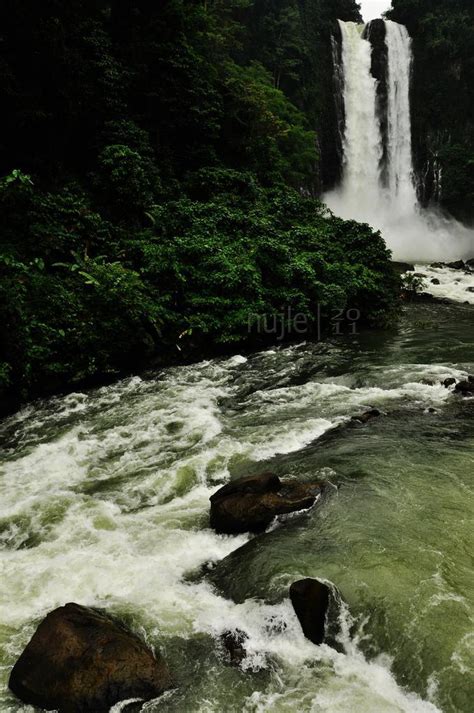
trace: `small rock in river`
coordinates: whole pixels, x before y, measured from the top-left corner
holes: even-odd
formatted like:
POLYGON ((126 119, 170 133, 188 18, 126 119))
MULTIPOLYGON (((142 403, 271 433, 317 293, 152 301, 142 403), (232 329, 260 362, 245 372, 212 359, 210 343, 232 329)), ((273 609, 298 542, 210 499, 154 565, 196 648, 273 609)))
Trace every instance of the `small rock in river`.
POLYGON ((224 632, 221 636, 222 643, 227 652, 228 652, 231 664, 240 665, 246 656, 245 642, 249 638, 245 633, 238 629, 224 632))
POLYGON ((358 416, 353 416, 350 420, 363 423, 367 423, 369 421, 382 415, 378 409, 372 409, 358 416))
POLYGON ((289 594, 294 609, 303 630, 305 637, 316 644, 321 644, 324 640, 326 628, 326 618, 330 602, 331 591, 328 585, 315 579, 307 578, 295 582, 291 584, 289 594))
POLYGON ((462 396, 469 397, 474 395, 474 380, 472 377, 468 377, 468 380, 462 381, 456 384, 455 388, 455 392, 462 396))

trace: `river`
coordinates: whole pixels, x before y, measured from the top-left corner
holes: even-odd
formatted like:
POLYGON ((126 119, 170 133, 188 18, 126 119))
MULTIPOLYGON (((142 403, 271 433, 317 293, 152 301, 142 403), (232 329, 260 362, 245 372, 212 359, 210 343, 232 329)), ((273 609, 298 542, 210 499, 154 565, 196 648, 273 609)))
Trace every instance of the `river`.
POLYGON ((6 685, 10 669, 44 614, 69 601, 106 608, 163 651, 175 676, 178 688, 140 710, 197 713, 299 711, 342 713, 471 713, 474 694, 472 686, 473 602, 472 553, 474 433, 474 399, 461 399, 439 382, 474 372, 473 305, 455 304, 407 304, 399 324, 387 332, 368 332, 172 368, 84 393, 75 393, 32 404, 0 423, 1 454, 0 710, 4 713, 31 711, 13 698, 6 685), (218 536, 208 526, 209 496, 230 478, 266 470, 301 480, 325 479, 338 486, 313 509, 273 524, 262 536, 218 536), (315 646, 304 638, 288 598, 288 584, 306 575, 334 582, 344 599, 337 647, 315 646), (247 633, 246 655, 241 668, 229 665, 218 637, 232 628, 247 633), (371 406, 383 413, 365 426, 348 421, 371 406))

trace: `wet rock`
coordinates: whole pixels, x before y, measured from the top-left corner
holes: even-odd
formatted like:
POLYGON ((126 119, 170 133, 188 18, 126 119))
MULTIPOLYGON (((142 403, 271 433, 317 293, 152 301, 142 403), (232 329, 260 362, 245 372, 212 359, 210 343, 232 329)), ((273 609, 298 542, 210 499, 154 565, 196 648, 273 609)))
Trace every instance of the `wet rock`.
POLYGON ((452 377, 444 380, 442 383, 446 388, 448 388, 453 385, 456 384, 456 379, 452 377))
POLYGON ((462 396, 469 397, 474 396, 474 377, 468 377, 468 379, 460 382, 456 384, 455 388, 455 392, 462 396))
POLYGON ((234 665, 240 665, 246 656, 245 642, 247 641, 248 637, 245 633, 237 629, 238 630, 224 632, 221 637, 221 641, 229 656, 229 662, 234 665))
POLYGON ((263 473, 242 478, 232 481, 222 487, 215 493, 210 498, 211 503, 219 499, 236 494, 259 494, 271 492, 276 492, 280 490, 282 486, 279 477, 271 473, 263 473))
POLYGON ((172 685, 167 665, 161 656, 155 657, 140 639, 103 613, 74 603, 70 603, 49 613, 41 623, 15 665, 10 675, 9 686, 13 693, 25 703, 49 710, 55 709, 61 713, 107 713, 113 705, 122 700, 134 698, 149 700, 157 697, 172 685))
POLYGON ((474 258, 472 258, 466 261, 466 265, 471 268, 474 269, 474 258))
POLYGON ((430 282, 432 283, 430 284, 436 285, 440 285, 440 280, 437 278, 432 278, 430 282))
POLYGON ((465 268, 465 264, 463 260, 459 260, 447 264, 447 267, 458 270, 463 269, 465 268))
POLYGON ((365 423, 369 421, 382 415, 378 409, 372 409, 362 414, 357 416, 353 416, 351 420, 356 422, 365 423))
POLYGON ((470 286, 466 288, 466 292, 473 293, 474 293, 474 286, 470 286))
POLYGON ((445 265, 447 264, 440 262, 435 262, 430 265, 431 268, 437 269, 441 269, 447 266, 445 265))
POLYGON ((307 578, 308 579, 299 580, 291 584, 289 593, 291 601, 304 633, 305 637, 316 644, 321 644, 324 640, 326 629, 326 620, 330 602, 331 590, 327 585, 315 579, 307 578))
POLYGON ((273 474, 266 473, 261 475, 253 476, 233 481, 220 489, 211 496, 210 525, 217 533, 234 534, 248 532, 260 532, 266 529, 276 516, 293 512, 311 507, 324 487, 322 483, 300 483, 296 481, 282 481, 273 474))

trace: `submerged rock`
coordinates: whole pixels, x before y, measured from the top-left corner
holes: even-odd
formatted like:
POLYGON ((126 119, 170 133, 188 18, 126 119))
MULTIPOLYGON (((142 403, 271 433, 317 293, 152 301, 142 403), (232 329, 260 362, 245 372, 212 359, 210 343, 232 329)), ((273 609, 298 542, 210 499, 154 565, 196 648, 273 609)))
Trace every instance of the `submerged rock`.
POLYGON ((305 637, 316 644, 321 644, 325 638, 327 615, 330 603, 331 591, 327 585, 315 579, 308 578, 294 582, 290 587, 289 593, 293 607, 302 627, 305 637))
POLYGON ((161 656, 155 656, 138 637, 115 622, 104 613, 75 604, 70 603, 49 613, 40 625, 13 668, 8 685, 13 693, 25 703, 49 710, 57 710, 61 713, 106 713, 119 701, 135 698, 149 700, 157 697, 171 686, 171 677, 166 663, 161 656))
POLYGON ((224 486, 211 496, 210 525, 217 533, 234 534, 248 532, 261 532, 268 526, 277 515, 285 514, 309 508, 313 505, 317 497, 322 492, 324 485, 320 483, 300 483, 296 481, 282 481, 275 475, 267 473, 239 479, 224 486))
POLYGON ((456 384, 456 379, 452 377, 446 379, 442 382, 445 387, 448 388, 453 385, 456 384))
POLYGON ((437 278, 432 278, 430 282, 432 283, 430 284, 436 285, 440 285, 440 280, 437 278))
POLYGON ((351 420, 356 422, 365 423, 369 421, 382 415, 378 409, 370 409, 370 410, 360 415, 351 417, 351 420))

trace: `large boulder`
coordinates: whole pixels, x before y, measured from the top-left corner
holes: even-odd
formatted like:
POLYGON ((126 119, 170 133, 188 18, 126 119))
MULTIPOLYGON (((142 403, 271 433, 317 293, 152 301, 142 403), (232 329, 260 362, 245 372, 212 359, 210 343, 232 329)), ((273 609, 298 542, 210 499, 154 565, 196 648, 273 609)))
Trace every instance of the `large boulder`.
POLYGON ((324 641, 326 629, 327 614, 330 606, 331 592, 330 588, 324 583, 314 579, 308 578, 294 582, 290 587, 289 593, 293 607, 301 625, 305 637, 314 643, 319 645, 324 641))
POLYGON ((73 603, 70 603, 49 613, 41 623, 15 665, 10 675, 9 686, 13 693, 25 703, 48 710, 56 710, 60 713, 106 713, 119 701, 134 698, 149 700, 157 697, 172 685, 167 665, 161 656, 155 656, 138 637, 102 613, 73 603))
POLYGON ((260 532, 266 529, 276 516, 293 512, 311 507, 324 487, 322 483, 300 483, 296 481, 282 481, 275 475, 267 473, 235 480, 224 486, 211 496, 210 524, 218 533, 233 534, 248 532, 260 532))

